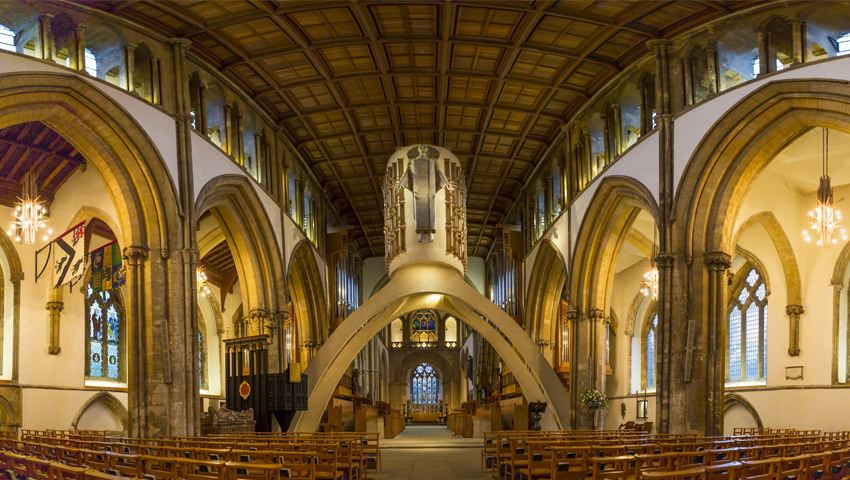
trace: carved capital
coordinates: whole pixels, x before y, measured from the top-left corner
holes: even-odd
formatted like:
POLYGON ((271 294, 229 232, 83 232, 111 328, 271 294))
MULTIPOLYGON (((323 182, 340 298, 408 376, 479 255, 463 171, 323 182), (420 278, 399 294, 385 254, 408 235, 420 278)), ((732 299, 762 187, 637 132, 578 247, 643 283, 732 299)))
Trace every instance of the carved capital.
POLYGON ((672 268, 675 262, 676 257, 673 253, 660 253, 656 256, 655 260, 656 264, 659 269, 666 268, 672 268))
POLYGON ((60 301, 51 301, 46 303, 46 310, 48 310, 51 314, 61 312, 64 308, 64 302, 60 301))
POLYGON ((175 37, 168 40, 170 41, 168 42, 175 46, 184 48, 184 49, 188 50, 191 46, 192 42, 190 40, 183 38, 179 38, 175 37))
POLYGON ((579 319, 579 311, 573 308, 569 308, 566 313, 566 316, 569 321, 573 322, 579 319))
POLYGON ((668 49, 672 43, 669 39, 653 39, 647 41, 646 45, 657 57, 666 53, 668 49))
POLYGON ((199 250, 194 248, 184 248, 181 252, 183 258, 184 264, 197 264, 200 257, 199 250))
POLYGON ((123 252, 123 258, 126 263, 130 266, 135 267, 139 265, 148 258, 148 248, 143 246, 133 245, 124 248, 123 252))
POLYGON ((716 252, 709 252, 705 254, 704 259, 705 264, 713 271, 723 271, 729 269, 731 266, 731 256, 723 252, 718 251, 716 252))
POLYGON ((600 309, 596 308, 588 309, 587 315, 587 319, 591 321, 603 323, 606 319, 606 316, 604 311, 600 309))
POLYGON ((801 305, 787 305, 785 310, 786 310, 786 315, 794 317, 798 317, 804 313, 804 307, 801 305))

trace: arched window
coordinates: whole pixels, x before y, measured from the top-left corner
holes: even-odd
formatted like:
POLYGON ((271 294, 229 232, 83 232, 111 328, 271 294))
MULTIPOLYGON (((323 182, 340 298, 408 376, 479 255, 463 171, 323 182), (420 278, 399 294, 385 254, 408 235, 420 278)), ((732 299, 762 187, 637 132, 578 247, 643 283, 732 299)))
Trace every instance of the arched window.
POLYGON ((97 77, 97 60, 94 54, 90 49, 86 48, 84 51, 85 69, 90 76, 97 77))
POLYGON ((417 405, 430 404, 438 404, 438 377, 433 367, 428 363, 421 363, 413 372, 411 379, 411 393, 410 402, 417 405))
POLYGON ((643 388, 646 390, 654 390, 656 387, 656 363, 657 341, 657 331, 658 315, 657 312, 652 315, 650 322, 646 326, 643 337, 644 353, 643 363, 645 366, 645 375, 643 388))
POLYGON ((391 324, 391 348, 403 348, 403 339, 404 335, 403 328, 403 321, 398 318, 393 320, 391 324))
MULTIPOLYGON (((833 40, 833 45, 836 51, 839 56, 850 54, 850 33, 847 33, 833 40)), ((829 39, 832 40, 832 38, 829 39)))
POLYGON ((438 339, 436 324, 436 316, 432 310, 420 310, 411 315, 411 335, 410 340, 413 346, 418 347, 430 347, 435 346, 438 339))
POLYGON ((445 344, 447 348, 457 348, 457 321, 453 317, 449 317, 444 321, 445 337, 445 344))
POLYGON ((733 290, 734 294, 728 315, 728 347, 727 382, 743 382, 764 380, 766 372, 767 342, 767 291, 762 275, 754 268, 750 268, 740 285, 737 289, 733 290))
POLYGON ((85 304, 87 323, 87 376, 93 379, 98 379, 120 381, 124 378, 123 358, 124 354, 124 312, 117 294, 116 290, 104 290, 96 291, 90 281, 86 291, 86 300, 85 304))
POLYGON ((0 50, 4 50, 12 52, 16 52, 17 51, 15 43, 15 33, 10 29, 4 25, 0 25, 0 50))

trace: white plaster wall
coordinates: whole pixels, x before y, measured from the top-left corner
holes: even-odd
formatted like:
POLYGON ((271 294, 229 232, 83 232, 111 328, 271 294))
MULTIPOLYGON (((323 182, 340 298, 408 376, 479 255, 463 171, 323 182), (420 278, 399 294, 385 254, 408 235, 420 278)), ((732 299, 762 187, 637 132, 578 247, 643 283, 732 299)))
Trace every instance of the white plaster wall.
MULTIPOLYGON (((61 352, 57 355, 48 355, 49 328, 48 315, 45 306, 49 298, 49 272, 35 283, 34 251, 45 244, 40 241, 34 246, 16 245, 26 277, 21 283, 20 324, 19 381, 23 388, 22 398, 24 407, 22 414, 23 428, 70 428, 75 416, 86 401, 104 388, 88 389, 85 384, 85 330, 84 297, 79 285, 70 290, 64 286, 62 297, 65 305, 61 315, 60 334, 61 352)), ((58 236, 71 225, 81 206, 92 207, 102 211, 108 224, 118 225, 115 209, 104 182, 95 168, 73 173, 57 192, 50 210, 50 225, 58 236)), ((126 406, 126 384, 113 383, 106 388, 126 406)), ((11 210, 3 207, 2 214, 11 219, 11 210)))
MULTIPOLYGON (((571 219, 570 242, 570 249, 574 248, 584 218, 596 192, 603 179, 610 176, 624 176, 633 178, 643 184, 658 202, 659 188, 659 164, 658 160, 659 144, 659 137, 657 132, 652 132, 627 151, 614 163, 595 179, 587 187, 570 205, 571 219)), ((569 255, 565 255, 565 258, 572 258, 572 250, 569 255)))
POLYGON ((817 63, 808 64, 770 74, 719 94, 713 99, 692 108, 674 119, 674 187, 678 191, 680 180, 696 148, 715 123, 725 115, 727 111, 755 90, 771 82, 793 79, 825 79, 850 80, 850 58, 840 57, 817 63))
POLYGON ((178 175, 178 171, 176 151, 176 125, 174 119, 157 108, 119 88, 104 81, 85 75, 80 75, 67 68, 48 64, 44 62, 24 55, 0 50, 0 73, 31 72, 46 72, 77 76, 84 79, 110 97, 133 117, 145 131, 161 155, 170 175, 169 179, 156 179, 162 182, 168 182, 171 188, 176 188, 174 180, 178 175))

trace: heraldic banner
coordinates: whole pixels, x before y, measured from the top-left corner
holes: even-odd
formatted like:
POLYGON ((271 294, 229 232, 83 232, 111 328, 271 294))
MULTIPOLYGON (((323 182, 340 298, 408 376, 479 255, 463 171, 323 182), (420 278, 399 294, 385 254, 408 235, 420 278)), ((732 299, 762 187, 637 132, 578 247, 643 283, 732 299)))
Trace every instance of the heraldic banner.
POLYGON ((81 279, 84 273, 85 269, 86 254, 85 249, 85 220, 58 237, 53 242, 53 266, 55 277, 55 282, 54 287, 57 288, 69 283, 75 283, 81 279))
POLYGON ((91 286, 94 292, 108 290, 124 284, 124 277, 121 270, 122 264, 122 258, 120 249, 118 243, 114 241, 95 250, 90 253, 91 277, 91 286))

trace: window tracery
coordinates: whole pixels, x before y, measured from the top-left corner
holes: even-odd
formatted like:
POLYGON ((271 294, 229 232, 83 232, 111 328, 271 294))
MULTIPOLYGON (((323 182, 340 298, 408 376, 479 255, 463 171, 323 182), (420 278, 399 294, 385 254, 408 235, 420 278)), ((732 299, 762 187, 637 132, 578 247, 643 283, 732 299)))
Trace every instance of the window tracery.
POLYGON ((436 372, 431 364, 424 362, 417 366, 412 373, 411 382, 411 398, 410 403, 417 405, 431 405, 438 404, 438 396, 439 392, 438 385, 438 377, 436 372))
POLYGON ((437 327, 437 319, 435 313, 431 310, 419 310, 410 317, 411 327, 411 332, 410 341, 413 346, 423 348, 436 346, 438 340, 437 327))
POLYGON ((754 268, 750 268, 740 286, 736 290, 728 313, 727 382, 743 382, 764 380, 766 376, 767 354, 767 291, 762 275, 754 268))
POLYGON ((85 304, 88 342, 87 349, 87 378, 117 381, 123 380, 124 368, 123 364, 124 346, 123 338, 124 312, 115 290, 107 290, 95 291, 91 284, 87 286, 85 304))

